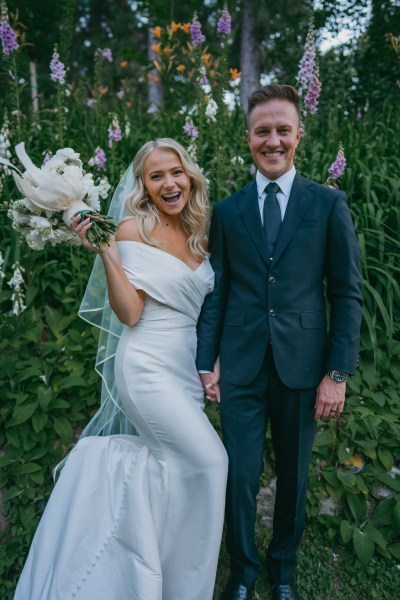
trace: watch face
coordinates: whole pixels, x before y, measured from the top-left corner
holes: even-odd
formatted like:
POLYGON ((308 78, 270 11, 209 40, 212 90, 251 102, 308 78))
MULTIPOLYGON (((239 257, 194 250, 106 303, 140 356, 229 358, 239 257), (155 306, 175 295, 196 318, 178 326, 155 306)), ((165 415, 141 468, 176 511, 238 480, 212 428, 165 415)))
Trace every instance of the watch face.
POLYGON ((329 373, 328 374, 331 379, 337 383, 339 383, 347 381, 347 373, 342 372, 342 371, 335 370, 331 370, 327 372, 329 373))

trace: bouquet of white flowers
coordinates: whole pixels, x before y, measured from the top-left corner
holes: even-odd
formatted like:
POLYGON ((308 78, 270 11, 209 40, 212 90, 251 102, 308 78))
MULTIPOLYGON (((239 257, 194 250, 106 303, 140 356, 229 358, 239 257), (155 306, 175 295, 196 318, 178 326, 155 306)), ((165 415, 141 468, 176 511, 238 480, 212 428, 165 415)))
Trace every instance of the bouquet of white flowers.
POLYGON ((71 148, 60 149, 41 168, 35 167, 25 150, 23 142, 14 147, 18 157, 26 170, 23 174, 8 160, 0 158, 0 162, 10 168, 19 191, 24 195, 23 199, 15 201, 7 214, 12 220, 13 228, 25 237, 29 246, 35 250, 42 250, 47 242, 53 245, 64 243, 81 244, 80 239, 70 228, 71 219, 79 213, 83 219, 89 216, 93 224, 87 233, 88 240, 96 247, 101 247, 116 230, 116 226, 108 216, 100 214, 99 189, 94 183, 92 174, 84 172, 79 155, 71 148))

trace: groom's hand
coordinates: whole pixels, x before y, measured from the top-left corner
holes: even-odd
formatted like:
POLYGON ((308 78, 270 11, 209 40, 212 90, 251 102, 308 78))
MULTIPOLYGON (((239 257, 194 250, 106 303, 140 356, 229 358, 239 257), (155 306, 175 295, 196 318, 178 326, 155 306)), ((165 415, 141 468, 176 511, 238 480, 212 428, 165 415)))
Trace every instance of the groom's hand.
POLYGON ((209 372, 211 373, 199 373, 206 396, 209 400, 214 401, 220 402, 219 377, 219 373, 209 372))

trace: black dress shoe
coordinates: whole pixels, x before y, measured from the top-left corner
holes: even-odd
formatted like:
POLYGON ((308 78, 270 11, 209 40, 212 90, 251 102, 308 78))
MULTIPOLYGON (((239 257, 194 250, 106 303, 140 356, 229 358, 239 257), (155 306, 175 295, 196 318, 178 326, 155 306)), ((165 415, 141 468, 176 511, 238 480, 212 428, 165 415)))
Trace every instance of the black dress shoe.
POLYGON ((286 584, 279 585, 275 584, 271 588, 271 596, 272 600, 301 600, 294 586, 286 584))
POLYGON ((243 584, 239 583, 229 583, 225 589, 220 597, 220 600, 251 600, 252 595, 251 590, 243 584))

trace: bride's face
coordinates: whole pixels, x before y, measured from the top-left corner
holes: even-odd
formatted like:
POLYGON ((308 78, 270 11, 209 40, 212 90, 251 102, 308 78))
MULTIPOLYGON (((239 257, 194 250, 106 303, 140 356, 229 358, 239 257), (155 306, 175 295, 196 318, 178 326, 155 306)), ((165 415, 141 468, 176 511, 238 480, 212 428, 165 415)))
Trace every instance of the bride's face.
POLYGON ((144 163, 143 179, 146 190, 154 204, 160 213, 170 216, 178 215, 183 209, 188 202, 190 191, 190 179, 185 170, 178 156, 172 151, 160 149, 156 149, 147 157, 144 163))

